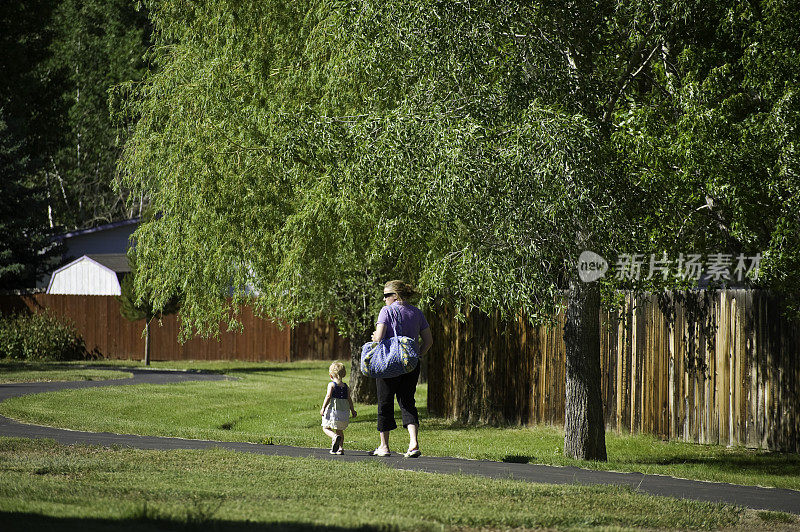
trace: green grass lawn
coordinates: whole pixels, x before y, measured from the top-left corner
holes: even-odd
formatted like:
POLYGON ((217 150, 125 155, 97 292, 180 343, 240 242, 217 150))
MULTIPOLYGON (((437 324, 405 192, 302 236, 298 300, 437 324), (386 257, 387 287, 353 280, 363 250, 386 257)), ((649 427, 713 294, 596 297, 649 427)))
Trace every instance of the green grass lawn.
MULTIPOLYGON (((0 404, 0 412, 9 417, 34 423, 75 429, 231 441, 265 442, 312 447, 327 447, 329 442, 320 429, 319 411, 327 383, 327 362, 265 363, 172 363, 154 364, 158 367, 190 367, 223 372, 235 378, 230 381, 74 390, 8 400, 0 404)), ((608 463, 590 463, 568 460, 562 456, 563 434, 559 427, 500 428, 461 424, 428 415, 426 409, 426 385, 420 385, 416 394, 422 418, 420 435, 422 451, 427 455, 449 456, 584 467, 668 475, 685 478, 800 489, 800 456, 744 449, 661 441, 648 436, 607 434, 608 463)), ((356 405, 359 413, 345 433, 345 448, 369 451, 377 445, 376 406, 356 405)), ((408 436, 400 429, 392 435, 392 450, 404 451, 408 436)))
POLYGON ((85 380, 89 381, 127 378, 131 378, 133 374, 100 369, 86 368, 79 367, 75 364, 60 364, 43 362, 39 363, 0 360, 0 384, 9 383, 68 381, 85 380))
POLYGON ((153 451, 61 445, 50 441, 0 438, 0 522, 5 530, 134 530, 245 530, 500 530, 537 528, 560 529, 593 528, 616 529, 781 529, 798 526, 798 518, 787 514, 746 510, 730 506, 644 495, 626 488, 576 485, 552 486, 458 475, 445 475, 395 470, 377 461, 350 463, 338 461, 261 456, 220 450, 200 451, 153 451))

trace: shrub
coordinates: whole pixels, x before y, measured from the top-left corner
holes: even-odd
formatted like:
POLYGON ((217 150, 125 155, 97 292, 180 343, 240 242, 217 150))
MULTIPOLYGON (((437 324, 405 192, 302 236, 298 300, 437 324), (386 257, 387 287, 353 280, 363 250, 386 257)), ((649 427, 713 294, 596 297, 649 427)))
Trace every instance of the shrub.
POLYGON ((74 360, 86 358, 85 344, 73 324, 58 319, 47 311, 39 313, 0 316, 0 358, 7 358, 23 360, 74 360))

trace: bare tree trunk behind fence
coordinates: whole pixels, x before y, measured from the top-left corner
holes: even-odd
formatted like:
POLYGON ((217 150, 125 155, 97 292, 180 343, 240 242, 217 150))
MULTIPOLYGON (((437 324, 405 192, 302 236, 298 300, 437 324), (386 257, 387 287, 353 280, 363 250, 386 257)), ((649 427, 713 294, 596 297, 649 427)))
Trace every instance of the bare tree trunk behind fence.
MULTIPOLYGON (((601 357, 603 413, 607 430, 652 434, 665 439, 800 452, 800 323, 785 320, 778 299, 761 290, 674 293, 664 296, 627 294, 621 309, 600 312, 601 357)), ((505 424, 564 423, 565 393, 563 315, 557 316, 554 327, 532 327, 522 318, 509 323, 470 309, 464 322, 455 321, 453 309, 444 309, 430 316, 435 345, 429 355, 428 408, 432 413, 461 420, 505 424)))

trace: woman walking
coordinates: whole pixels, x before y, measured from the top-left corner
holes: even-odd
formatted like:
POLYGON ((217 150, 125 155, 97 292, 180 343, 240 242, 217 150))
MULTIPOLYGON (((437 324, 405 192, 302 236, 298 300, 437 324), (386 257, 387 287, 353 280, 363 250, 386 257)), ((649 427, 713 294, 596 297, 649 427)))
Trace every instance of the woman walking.
MULTIPOLYGON (((418 438, 419 420, 414 396, 420 372, 420 364, 416 369, 409 373, 397 377, 376 379, 378 404, 377 429, 380 435, 380 444, 371 454, 378 456, 390 456, 389 439, 390 431, 398 427, 394 418, 394 402, 395 396, 401 410, 403 427, 409 431, 409 447, 404 457, 419 457, 420 453, 418 438)), ((415 340, 420 358, 429 350, 433 342, 429 325, 421 310, 409 303, 409 299, 415 295, 414 289, 400 280, 386 282, 383 293, 385 305, 380 312, 372 339, 376 342, 396 335, 391 326, 393 321, 398 336, 407 336, 415 340), (420 335, 423 341, 420 347, 418 342, 420 335)))

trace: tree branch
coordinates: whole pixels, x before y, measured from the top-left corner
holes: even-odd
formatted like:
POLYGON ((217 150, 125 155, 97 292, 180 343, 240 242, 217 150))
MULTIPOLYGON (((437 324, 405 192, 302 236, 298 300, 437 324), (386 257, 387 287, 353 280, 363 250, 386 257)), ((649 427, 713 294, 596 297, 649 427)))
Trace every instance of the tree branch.
MULTIPOLYGON (((656 51, 662 47, 662 43, 659 40, 650 52, 641 62, 634 72, 634 62, 629 61, 628 66, 625 72, 620 78, 617 83, 618 90, 611 96, 606 104, 602 120, 604 122, 608 122, 619 98, 623 95, 629 84, 632 80, 636 78, 649 63, 656 51)), ((641 49, 637 55, 642 56, 641 49)))

